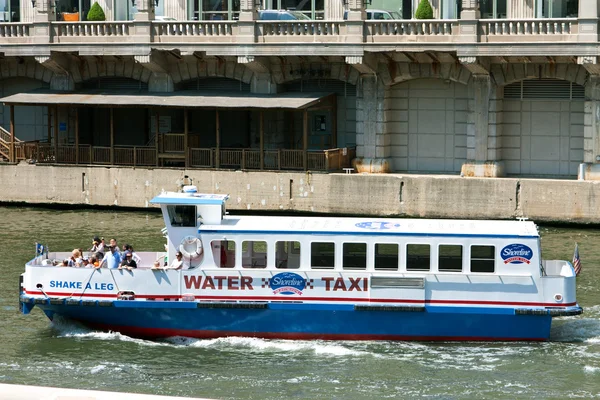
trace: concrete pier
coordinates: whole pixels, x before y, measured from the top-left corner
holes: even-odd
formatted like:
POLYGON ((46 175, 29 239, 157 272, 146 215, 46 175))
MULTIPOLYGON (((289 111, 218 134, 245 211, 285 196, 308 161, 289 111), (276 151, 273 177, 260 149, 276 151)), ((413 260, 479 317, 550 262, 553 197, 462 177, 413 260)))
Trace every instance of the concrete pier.
POLYGON ((137 394, 117 392, 110 392, 90 390, 82 390, 22 385, 0 384, 0 400, 97 400, 111 400, 117 398, 121 400, 207 400, 210 399, 190 398, 137 394))
POLYGON ((165 169, 149 169, 31 165, 23 163, 16 165, 0 165, 0 178, 3 189, 0 193, 0 202, 22 202, 34 204, 67 204, 97 206, 116 206, 141 208, 150 207, 149 201, 163 190, 177 190, 184 176, 188 176, 201 192, 230 194, 229 210, 259 211, 304 212, 435 218, 488 219, 510 219, 525 217, 538 222, 600 223, 600 181, 588 181, 510 178, 462 178, 457 176, 384 174, 380 175, 362 174, 317 174, 301 172, 259 172, 165 169))

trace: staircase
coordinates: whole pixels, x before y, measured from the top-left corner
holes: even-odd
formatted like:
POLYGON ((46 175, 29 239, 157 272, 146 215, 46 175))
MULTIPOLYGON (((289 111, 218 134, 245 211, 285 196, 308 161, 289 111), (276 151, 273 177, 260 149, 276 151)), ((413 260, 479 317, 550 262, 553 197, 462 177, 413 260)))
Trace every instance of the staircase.
MULTIPOLYGON (((9 131, 0 126, 0 162, 10 162, 10 151, 11 135, 9 131)), ((16 161, 23 159, 22 154, 19 158, 22 148, 20 152, 20 146, 15 146, 15 151, 17 156, 16 161)), ((15 144, 23 142, 19 139, 15 138, 15 144)))

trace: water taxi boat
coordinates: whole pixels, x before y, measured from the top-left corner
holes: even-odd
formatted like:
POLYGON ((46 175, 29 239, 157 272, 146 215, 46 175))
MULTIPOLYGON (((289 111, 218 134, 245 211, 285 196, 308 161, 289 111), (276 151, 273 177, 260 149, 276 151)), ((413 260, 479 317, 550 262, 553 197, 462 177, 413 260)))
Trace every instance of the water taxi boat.
POLYGON ((367 340, 541 341, 549 339, 552 317, 577 315, 583 313, 576 300, 576 276, 570 261, 542 260, 539 235, 536 225, 529 221, 434 220, 416 219, 313 217, 233 216, 226 212, 227 195, 199 194, 194 187, 184 187, 183 192, 162 192, 151 201, 161 207, 166 227, 167 252, 141 252, 142 265, 134 270, 73 268, 53 266, 52 260, 66 258, 70 253, 41 254, 27 263, 20 284, 20 308, 25 315, 37 306, 52 320, 57 315, 97 329, 110 330, 137 337, 156 338, 175 336, 206 338, 233 336, 291 339, 367 340), (154 260, 174 259, 177 251, 182 251, 184 269, 151 269, 154 260))

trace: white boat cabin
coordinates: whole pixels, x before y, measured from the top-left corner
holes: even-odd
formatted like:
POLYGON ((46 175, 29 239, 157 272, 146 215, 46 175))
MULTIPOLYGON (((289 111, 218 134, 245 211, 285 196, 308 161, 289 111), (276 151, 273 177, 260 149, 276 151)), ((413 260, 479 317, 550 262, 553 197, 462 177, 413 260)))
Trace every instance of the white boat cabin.
POLYGON ((372 271, 381 271, 386 273, 451 274, 483 274, 544 276, 549 272, 542 261, 538 230, 533 222, 524 221, 429 220, 374 218, 236 216, 227 215, 225 204, 229 196, 195 193, 194 188, 187 187, 183 193, 163 193, 153 199, 152 203, 160 204, 167 229, 169 260, 173 259, 177 250, 182 250, 187 269, 205 269, 226 268, 230 269, 372 271))

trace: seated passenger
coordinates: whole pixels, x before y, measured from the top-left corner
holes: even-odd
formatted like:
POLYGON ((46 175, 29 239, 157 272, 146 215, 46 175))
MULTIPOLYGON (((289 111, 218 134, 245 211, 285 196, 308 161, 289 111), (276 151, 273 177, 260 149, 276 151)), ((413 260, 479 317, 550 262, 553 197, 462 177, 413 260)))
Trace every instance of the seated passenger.
POLYGON ((75 249, 72 251, 72 255, 69 260, 69 266, 72 267, 80 267, 82 259, 81 258, 81 254, 79 250, 77 249, 75 249))
POLYGON ((81 267, 83 268, 87 268, 92 267, 90 260, 87 256, 83 256, 82 258, 81 267))
POLYGON ((125 251, 128 252, 132 253, 132 258, 136 263, 138 265, 142 264, 141 263, 141 259, 133 249, 133 248, 131 245, 127 244, 124 247, 125 251))
POLYGON ((137 268, 137 264, 135 260, 133 258, 133 253, 128 251, 127 253, 126 251, 125 257, 119 267, 119 269, 126 269, 131 270, 137 268))
POLYGON ((176 258, 174 259, 169 267, 169 269, 174 269, 178 270, 183 268, 183 256, 181 252, 179 251, 177 251, 176 256, 176 258))
POLYGON ((94 255, 95 256, 90 257, 89 260, 89 264, 86 266, 94 268, 99 266, 99 261, 98 257, 94 255))
POLYGON ((161 266, 161 265, 160 261, 156 260, 158 261, 155 261, 152 268, 150 269, 164 269, 161 266))
POLYGON ((70 259, 66 259, 62 261, 63 262, 58 265, 59 266, 64 267, 68 267, 70 262, 70 259))

